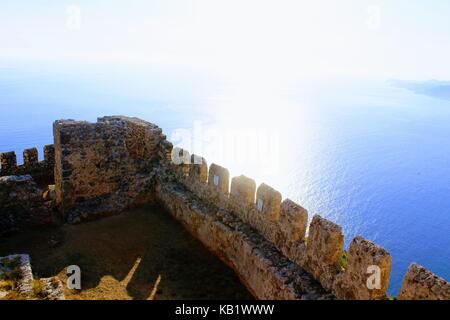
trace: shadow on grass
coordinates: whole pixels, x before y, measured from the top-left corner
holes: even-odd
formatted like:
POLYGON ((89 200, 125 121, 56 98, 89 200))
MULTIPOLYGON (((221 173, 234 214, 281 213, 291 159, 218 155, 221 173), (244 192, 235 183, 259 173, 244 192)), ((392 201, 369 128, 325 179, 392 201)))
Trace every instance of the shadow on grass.
POLYGON ((120 215, 101 220, 78 225, 67 225, 23 232, 2 240, 0 244, 0 256, 16 253, 28 253, 31 257, 34 275, 38 277, 48 277, 57 275, 65 282, 66 278, 66 268, 70 265, 79 265, 82 273, 82 290, 77 291, 66 289, 66 298, 71 299, 248 299, 252 298, 233 272, 207 250, 200 242, 195 239, 176 221, 158 205, 148 205, 120 215))

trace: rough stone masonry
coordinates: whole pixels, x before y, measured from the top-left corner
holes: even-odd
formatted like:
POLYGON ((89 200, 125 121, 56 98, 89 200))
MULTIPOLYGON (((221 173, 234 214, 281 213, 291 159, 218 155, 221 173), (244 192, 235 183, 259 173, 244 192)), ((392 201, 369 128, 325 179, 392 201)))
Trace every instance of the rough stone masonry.
MULTIPOLYGON (((2 178, 0 178, 0 233, 12 229, 49 223, 52 212, 56 212, 68 223, 78 223, 111 214, 116 214, 133 206, 157 200, 195 237, 201 241, 225 263, 233 269, 248 289, 257 299, 385 299, 392 265, 392 258, 386 250, 359 236, 354 238, 347 253, 346 264, 342 264, 344 252, 344 237, 340 226, 317 215, 313 217, 307 234, 308 211, 298 204, 283 197, 278 191, 265 184, 257 186, 253 179, 241 176, 230 178, 228 170, 216 164, 209 165, 202 157, 172 146, 158 126, 139 119, 120 116, 100 117, 96 123, 70 120, 61 120, 54 123, 54 148, 47 148, 46 165, 39 163, 36 150, 28 150, 25 164, 18 171, 14 153, 0 153, 2 178), (16 175, 36 172, 32 168, 47 168, 54 165, 54 186, 38 188, 33 175, 20 176, 16 175), (367 286, 370 275, 374 281, 375 287, 367 286)), ((399 299, 450 299, 449 283, 414 263, 406 273, 399 299)))
POLYGON ((102 215, 119 212, 133 205, 151 201, 154 182, 154 164, 158 158, 158 145, 164 137, 160 128, 155 125, 135 118, 119 117, 105 117, 99 119, 97 123, 80 122, 69 120, 55 121, 54 126, 55 148, 56 163, 55 168, 56 205, 67 221, 73 223, 95 218, 96 215, 102 215))

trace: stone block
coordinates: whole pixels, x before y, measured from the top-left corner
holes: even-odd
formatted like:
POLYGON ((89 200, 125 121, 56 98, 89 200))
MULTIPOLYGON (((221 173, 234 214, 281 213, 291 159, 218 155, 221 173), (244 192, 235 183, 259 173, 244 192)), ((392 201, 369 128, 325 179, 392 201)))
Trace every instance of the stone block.
POLYGON ((270 222, 275 222, 279 220, 281 207, 280 208, 282 198, 281 193, 277 191, 271 187, 263 183, 258 188, 256 196, 256 214, 261 216, 265 221, 270 222))
POLYGON ((37 148, 32 148, 28 149, 25 149, 23 152, 23 156, 24 166, 27 167, 33 167, 37 166, 39 161, 38 158, 38 152, 37 148))
POLYGON ((229 171, 225 168, 213 163, 211 165, 209 169, 208 184, 211 190, 215 191, 221 194, 228 195, 229 193, 229 171))
POLYGON ((281 204, 281 212, 279 222, 281 232, 283 236, 284 241, 289 244, 300 241, 304 240, 307 227, 308 217, 307 210, 302 207, 291 200, 286 198, 281 204))
POLYGON ((206 160, 202 157, 201 157, 194 154, 191 157, 191 161, 189 174, 190 178, 196 181, 201 183, 205 183, 207 182, 208 174, 208 166, 206 160))
POLYGON ((14 174, 17 169, 17 159, 16 155, 14 151, 10 151, 12 152, 8 152, 0 153, 0 158, 1 170, 0 172, 2 176, 10 175, 14 174))
POLYGON ((331 289, 334 280, 336 276, 340 271, 339 263, 343 253, 343 246, 344 238, 341 227, 336 224, 317 215, 315 215, 312 220, 309 230, 309 234, 307 240, 307 255, 304 267, 316 277, 326 289, 331 289))
POLYGON ((43 191, 37 185, 30 175, 25 175, 21 176, 6 176, 0 177, 0 235, 13 231, 32 226, 37 226, 51 223, 51 208, 47 205, 42 197, 43 191))
POLYGON ((179 179, 183 179, 187 177, 188 176, 190 172, 191 156, 189 152, 188 151, 178 147, 176 147, 172 149, 171 161, 173 170, 179 179))
POLYGON ((47 145, 45 146, 44 147, 44 160, 48 166, 49 165, 54 166, 55 160, 55 152, 54 145, 47 145))
POLYGON ((409 268, 404 278, 398 299, 401 300, 450 300, 450 283, 427 270, 423 267, 415 263, 412 263, 409 268))
POLYGON ((385 299, 389 281, 390 274, 392 267, 392 260, 390 255, 386 250, 375 244, 358 236, 353 239, 350 245, 347 257, 348 263, 346 270, 337 278, 335 285, 335 292, 338 298, 353 300, 366 300, 385 299))
POLYGON ((229 205, 229 209, 240 218, 244 221, 248 223, 248 217, 251 210, 254 210, 255 199, 256 185, 255 181, 243 175, 237 177, 233 177, 231 183, 229 205))

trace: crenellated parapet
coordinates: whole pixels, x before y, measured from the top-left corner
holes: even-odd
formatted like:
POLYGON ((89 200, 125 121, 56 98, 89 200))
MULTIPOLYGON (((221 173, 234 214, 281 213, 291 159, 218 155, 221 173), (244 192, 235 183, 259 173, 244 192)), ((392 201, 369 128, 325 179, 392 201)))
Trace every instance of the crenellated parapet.
POLYGON ((47 145, 43 147, 44 160, 39 161, 39 152, 37 148, 31 148, 23 150, 23 165, 17 165, 17 157, 15 151, 0 153, 0 176, 23 175, 30 174, 39 185, 44 186, 54 183, 54 170, 55 160, 54 145, 47 145))
MULTIPOLYGON (((356 299, 360 300, 387 299, 387 292, 392 265, 391 256, 385 249, 357 235, 351 242, 348 252, 344 252, 344 234, 340 226, 318 215, 314 215, 308 228, 308 211, 290 199, 282 199, 281 193, 264 183, 257 187, 254 180, 243 175, 231 178, 231 184, 228 170, 216 164, 211 164, 209 168, 205 159, 181 149, 174 149, 177 155, 185 155, 183 163, 171 166, 179 182, 204 202, 231 213, 239 219, 249 225, 277 248, 282 254, 305 270, 321 283, 322 287, 330 291, 339 299, 356 299)), ((425 297, 448 297, 448 282, 437 277, 426 276, 428 284, 421 284, 423 279, 417 276, 417 267, 409 270, 399 298, 411 299, 425 297), (438 293, 434 293, 431 288, 436 291, 431 282, 439 284, 438 293)))
MULTIPOLYGON (((279 191, 264 183, 258 186, 254 180, 245 176, 230 177, 228 169, 214 163, 210 164, 201 156, 173 146, 158 126, 140 119, 121 116, 101 117, 94 123, 70 120, 61 120, 54 123, 54 145, 44 146, 44 160, 40 162, 37 148, 25 149, 23 155, 24 163, 18 166, 15 152, 0 153, 0 164, 0 179, 0 231, 24 226, 35 218, 40 223, 48 223, 52 210, 57 210, 67 222, 74 223, 120 212, 132 206, 158 200, 195 236, 238 273, 239 277, 256 297, 264 299, 386 299, 393 259, 386 250, 374 243, 359 236, 352 239, 348 251, 344 252, 344 236, 341 226, 316 214, 310 217, 307 210, 290 199, 284 199, 279 191), (40 185, 53 185, 45 190, 40 185)), ((399 299, 450 299, 450 284, 414 263, 405 276, 399 299)))

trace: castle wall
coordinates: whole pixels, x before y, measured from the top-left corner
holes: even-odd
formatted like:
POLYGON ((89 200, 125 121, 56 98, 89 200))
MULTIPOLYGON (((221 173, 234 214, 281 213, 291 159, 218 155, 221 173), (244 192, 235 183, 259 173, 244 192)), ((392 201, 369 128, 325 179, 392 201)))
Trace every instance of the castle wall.
MULTIPOLYGON (((54 122, 55 145, 44 148, 45 160, 39 163, 37 149, 24 150, 24 164, 18 167, 14 152, 0 154, 1 174, 9 176, 0 177, 0 233, 31 225, 41 225, 50 221, 54 198, 59 210, 70 224, 121 211, 131 206, 157 200, 197 238, 234 270, 255 297, 265 299, 385 299, 392 265, 392 258, 385 249, 359 236, 352 240, 348 251, 344 257, 344 236, 340 226, 318 215, 313 216, 307 233, 308 211, 289 199, 283 199, 281 193, 265 183, 257 186, 253 179, 243 176, 230 178, 228 169, 213 163, 208 167, 206 159, 173 146, 157 126, 135 118, 115 116, 101 118, 95 123, 65 120, 54 122), (54 187, 43 192, 33 178, 46 175, 54 165, 54 187), (22 172, 29 172, 33 175, 17 176, 22 172)), ((399 299, 450 299, 449 283, 414 263, 405 276, 399 299)))
MULTIPOLYGON (((172 173, 177 184, 183 186, 209 207, 214 206, 219 212, 227 212, 249 226, 277 249, 284 256, 318 280, 323 288, 330 291, 339 299, 387 299, 387 291, 392 265, 392 258, 385 249, 359 236, 352 240, 346 256, 346 266, 343 265, 344 253, 344 236, 340 226, 318 215, 313 216, 306 236, 308 212, 299 205, 288 199, 283 200, 280 193, 266 184, 261 184, 257 189, 254 180, 244 176, 232 177, 230 189, 228 169, 212 163, 208 170, 206 159, 196 156, 201 161, 196 164, 183 163, 179 164, 166 164, 165 167, 172 173)), ((403 293, 399 296, 411 299, 425 297, 448 297, 448 282, 439 283, 433 287, 434 282, 429 280, 431 276, 425 277, 412 276, 410 270, 405 279, 403 293), (439 293, 432 293, 431 288, 439 293)), ((181 204, 177 208, 168 203, 174 199, 169 201, 162 191, 157 196, 169 210, 176 211, 176 217, 185 223, 186 227, 209 247, 214 247, 207 235, 199 235, 197 230, 183 214, 191 215, 192 207, 187 205, 185 214, 181 204)), ((258 297, 267 295, 255 289, 262 286, 249 283, 244 269, 248 267, 230 264, 258 297)), ((186 150, 176 149, 177 154, 189 155, 186 150)), ((228 254, 226 250, 219 255, 224 255, 223 260, 228 260, 228 254)), ((224 245, 219 241, 218 248, 223 249, 224 245)))
POLYGON ((42 187, 54 184, 54 170, 55 160, 54 145, 47 145, 43 147, 44 158, 43 162, 38 160, 38 148, 33 148, 27 149, 23 151, 23 158, 24 162, 23 165, 17 165, 17 157, 15 151, 0 153, 0 176, 21 175, 31 175, 38 185, 42 187))
POLYGON ((51 223, 52 209, 51 203, 44 201, 42 195, 43 191, 38 186, 30 175, 22 176, 6 176, 0 177, 0 235, 4 234, 24 228, 43 225, 51 223))
POLYGON ((157 185, 157 198, 162 204, 177 220, 181 222, 192 235, 201 241, 211 251, 236 272, 242 282, 257 299, 277 299, 281 300, 310 299, 334 299, 333 295, 325 291, 317 281, 303 269, 285 257, 268 241, 248 225, 226 210, 221 210, 209 205, 205 205, 204 201, 197 197, 193 197, 187 192, 180 190, 179 184, 172 182, 157 185))
POLYGON ((55 121, 54 129, 56 161, 55 172, 56 200, 57 205, 68 222, 73 223, 94 218, 101 215, 119 212, 133 205, 150 201, 153 193, 153 168, 159 156, 159 143, 164 137, 160 128, 154 125, 136 118, 120 117, 104 117, 93 123, 69 120, 55 121))

